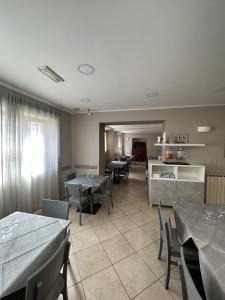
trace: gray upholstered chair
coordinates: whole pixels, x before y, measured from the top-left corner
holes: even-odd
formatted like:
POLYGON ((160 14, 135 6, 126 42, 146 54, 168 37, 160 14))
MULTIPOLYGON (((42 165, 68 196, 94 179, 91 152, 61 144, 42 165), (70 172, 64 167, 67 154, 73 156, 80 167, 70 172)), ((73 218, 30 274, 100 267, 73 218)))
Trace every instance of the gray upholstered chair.
POLYGON ((62 219, 67 220, 68 220, 69 209, 69 205, 68 202, 64 201, 47 199, 43 199, 42 202, 42 215, 45 216, 62 219))
POLYGON ((113 206, 113 198, 112 194, 113 180, 110 176, 107 181, 105 181, 101 187, 94 193, 94 200, 96 197, 98 201, 100 200, 109 202, 108 203, 108 215, 110 215, 110 206, 114 207, 113 206))
POLYGON ((79 213, 80 217, 79 221, 80 227, 82 224, 82 209, 86 207, 86 206, 90 204, 91 210, 91 214, 93 211, 93 203, 91 194, 86 193, 83 192, 83 188, 81 184, 73 184, 66 182, 65 184, 66 196, 69 203, 70 204, 74 205, 79 208, 79 213))
MULTIPOLYGON (((181 282, 182 290, 183 300, 199 300, 206 299, 205 296, 205 294, 203 290, 203 286, 201 283, 201 287, 202 297, 200 294, 194 282, 190 272, 184 256, 184 249, 182 246, 180 249, 181 259, 181 263, 179 263, 179 267, 181 282)), ((198 282, 199 284, 201 280, 198 280, 198 282)))
POLYGON ((64 300, 68 300, 67 289, 67 262, 69 253, 70 243, 68 240, 68 236, 66 236, 62 243, 52 257, 50 257, 48 261, 46 261, 42 267, 37 270, 34 274, 29 277, 27 281, 26 292, 25 300, 34 300, 53 299, 57 299, 60 294, 62 294, 64 300))

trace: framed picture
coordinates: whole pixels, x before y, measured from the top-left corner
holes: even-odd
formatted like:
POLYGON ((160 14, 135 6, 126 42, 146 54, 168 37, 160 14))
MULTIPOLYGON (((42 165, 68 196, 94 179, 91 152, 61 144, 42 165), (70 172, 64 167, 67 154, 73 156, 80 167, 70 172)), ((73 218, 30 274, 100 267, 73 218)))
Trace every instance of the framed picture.
POLYGON ((174 137, 174 138, 175 143, 182 144, 180 143, 187 144, 188 142, 188 134, 176 134, 174 137))

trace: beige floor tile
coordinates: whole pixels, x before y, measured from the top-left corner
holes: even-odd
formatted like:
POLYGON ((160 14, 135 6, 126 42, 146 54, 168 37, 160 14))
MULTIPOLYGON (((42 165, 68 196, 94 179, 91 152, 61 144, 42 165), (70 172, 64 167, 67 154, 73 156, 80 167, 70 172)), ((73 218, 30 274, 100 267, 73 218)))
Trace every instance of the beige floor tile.
POLYGON ((84 231, 83 231, 73 234, 71 234, 71 238, 72 238, 73 245, 75 252, 76 252, 83 249, 90 247, 98 243, 99 243, 99 241, 93 229, 89 229, 84 231))
POLYGON ((153 220, 159 220, 158 208, 156 207, 150 207, 152 208, 145 209, 143 212, 153 220))
POLYGON ((136 213, 140 211, 140 209, 138 209, 135 205, 127 203, 126 204, 119 206, 122 211, 127 215, 130 215, 136 213))
POLYGON ((130 255, 135 252, 126 239, 121 235, 118 236, 113 238, 105 241, 102 243, 104 248, 112 263, 114 263, 130 255))
POLYGON ((136 251, 140 250, 145 247, 154 242, 151 238, 144 230, 140 228, 136 228, 136 229, 129 231, 123 234, 125 238, 126 238, 136 251))
POLYGON ((134 300, 173 300, 172 296, 169 293, 163 286, 160 282, 161 281, 156 281, 158 282, 153 283, 153 285, 152 285, 136 297, 135 296, 134 300))
POLYGON ((110 216, 105 212, 107 211, 101 210, 97 212, 96 215, 89 215, 88 218, 90 224, 94 227, 104 224, 111 221, 111 220, 110 216))
MULTIPOLYGON (((146 199, 142 201, 139 201, 141 200, 135 202, 134 204, 139 210, 143 210, 148 209, 150 208, 150 204, 148 200, 147 202, 146 199)), ((138 197, 137 198, 138 200, 138 197)))
POLYGON ((108 223, 95 227, 95 231, 98 237, 101 242, 116 236, 120 234, 120 233, 116 227, 111 221, 110 223, 108 223))
POLYGON ((73 233, 79 232, 82 231, 89 229, 91 229, 91 225, 88 220, 87 217, 82 217, 82 226, 79 225, 79 219, 77 215, 76 214, 73 218, 72 216, 72 222, 69 226, 70 232, 73 233))
POLYGON ((77 283, 79 284, 74 285, 69 288, 68 289, 68 300, 85 300, 85 297, 83 289, 82 283, 77 283))
POLYGON ((155 241, 158 241, 160 238, 160 226, 158 222, 152 221, 152 222, 145 224, 142 226, 141 227, 145 232, 149 234, 151 238, 155 241))
POLYGON ((117 275, 112 267, 109 267, 83 281, 83 285, 85 294, 86 296, 86 300, 129 300, 129 298, 119 279, 117 275))
POLYGON ((70 263, 67 268, 67 283, 68 287, 69 287, 81 281, 80 274, 78 268, 76 259, 74 254, 72 255, 70 255, 70 263))
MULTIPOLYGON (((182 298, 181 282, 180 281, 179 272, 177 267, 175 267, 171 272, 170 278, 169 287, 168 291, 172 297, 176 300, 181 300, 182 298)), ((163 276, 160 280, 164 286, 165 279, 165 276, 163 276)))
POLYGON ((111 263, 108 258, 101 244, 97 244, 97 245, 91 247, 83 250, 76 253, 77 261, 78 266, 80 273, 82 279, 86 278, 111 265, 111 263))
POLYGON ((129 216, 137 225, 141 226, 153 220, 147 215, 143 212, 137 212, 139 213, 132 214, 129 216))
POLYGON ((135 297, 138 294, 153 283, 153 282, 157 280, 155 276, 142 260, 138 254, 134 254, 117 263, 114 266, 119 277, 128 293, 131 298, 135 297))
POLYGON ((127 216, 124 217, 116 220, 113 220, 114 225, 116 225, 116 226, 121 233, 127 232, 128 231, 137 227, 137 224, 133 221, 127 216))
POLYGON ((126 216, 122 210, 115 206, 115 207, 111 209, 110 215, 110 219, 113 220, 115 220, 119 218, 123 218, 126 217, 126 216))
POLYGON ((158 278, 164 275, 166 271, 166 265, 165 260, 161 259, 162 260, 158 260, 158 255, 159 245, 158 243, 154 243, 143 249, 138 252, 139 254, 142 258, 147 264, 158 278))

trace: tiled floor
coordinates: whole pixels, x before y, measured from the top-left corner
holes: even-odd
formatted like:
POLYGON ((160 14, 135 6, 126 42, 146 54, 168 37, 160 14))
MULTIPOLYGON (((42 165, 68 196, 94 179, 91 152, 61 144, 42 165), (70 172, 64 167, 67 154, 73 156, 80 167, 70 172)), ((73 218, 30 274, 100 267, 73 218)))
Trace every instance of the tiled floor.
MULTIPOLYGON (((129 181, 125 184, 123 182, 113 187, 113 193, 114 207, 109 217, 103 205, 96 215, 83 215, 83 227, 78 225, 78 215, 72 207, 70 211, 70 219, 72 223, 70 227, 71 233, 71 241, 70 262, 68 278, 68 289, 69 299, 84 300, 125 300, 129 299, 142 300, 150 300, 181 299, 181 290, 179 276, 177 268, 174 268, 171 275, 170 287, 167 292, 164 287, 165 262, 157 260, 159 233, 158 213, 156 208, 150 208, 147 198, 147 186, 144 180, 144 171, 143 166, 133 166, 131 170, 129 181)), ((173 218, 171 209, 166 209, 166 213, 173 218)))

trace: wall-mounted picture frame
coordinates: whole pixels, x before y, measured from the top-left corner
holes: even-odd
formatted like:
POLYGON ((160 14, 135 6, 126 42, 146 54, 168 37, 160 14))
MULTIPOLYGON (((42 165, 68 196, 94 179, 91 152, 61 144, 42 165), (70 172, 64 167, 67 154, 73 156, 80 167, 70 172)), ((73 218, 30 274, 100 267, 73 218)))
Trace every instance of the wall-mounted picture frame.
POLYGON ((174 139, 175 143, 182 144, 187 144, 188 142, 188 134, 176 134, 174 137, 174 139))

